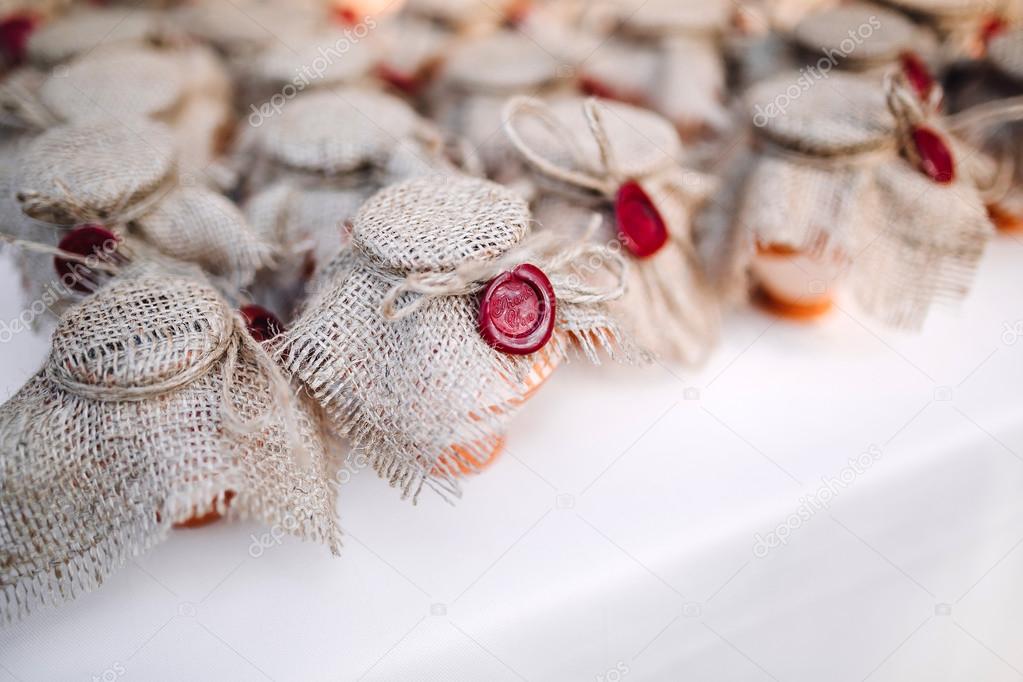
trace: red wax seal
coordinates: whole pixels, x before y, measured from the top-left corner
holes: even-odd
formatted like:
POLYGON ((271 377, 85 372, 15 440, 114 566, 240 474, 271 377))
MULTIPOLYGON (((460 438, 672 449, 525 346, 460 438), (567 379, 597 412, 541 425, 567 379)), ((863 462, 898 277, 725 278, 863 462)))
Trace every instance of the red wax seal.
POLYGON ((630 181, 620 187, 615 198, 615 213, 619 236, 626 248, 636 257, 643 258, 653 255, 666 243, 668 236, 666 225, 650 198, 637 182, 630 181))
POLYGON ((259 305, 248 305, 242 307, 240 311, 245 319, 249 333, 257 342, 267 341, 275 337, 284 330, 284 326, 274 314, 259 305))
MULTIPOLYGON (((59 242, 58 249, 85 257, 94 256, 99 260, 113 262, 119 240, 115 234, 98 224, 87 224, 73 228, 59 242)), ((86 293, 94 290, 98 277, 85 264, 54 256, 54 267, 62 282, 69 277, 71 281, 66 284, 76 291, 86 293)))
POLYGON ((935 182, 942 184, 949 184, 955 179, 955 162, 952 152, 942 137, 933 130, 927 127, 917 127, 911 132, 914 145, 920 158, 920 169, 935 182))
POLYGON ((21 64, 25 60, 27 44, 29 37, 36 25, 37 21, 36 17, 28 14, 15 14, 0 21, 0 54, 6 64, 13 66, 21 64))
POLYGON ((415 95, 420 92, 425 84, 426 79, 423 75, 419 74, 403 72, 390 67, 385 64, 380 64, 376 70, 377 76, 383 81, 404 94, 411 96, 415 95))
POLYGON ((1004 18, 997 16, 991 16, 986 19, 981 28, 980 33, 980 38, 981 44, 985 47, 989 46, 990 41, 1000 34, 1005 32, 1008 28, 1008 23, 1004 18))
POLYGON ((911 51, 900 54, 900 62, 902 71, 913 90, 922 101, 927 101, 936 86, 936 82, 927 65, 917 54, 911 51))
POLYGON ((515 355, 524 355, 539 351, 550 339, 554 330, 556 306, 555 294, 549 279, 539 268, 530 264, 523 264, 494 278, 483 291, 479 312, 479 329, 484 340, 498 351, 515 355))

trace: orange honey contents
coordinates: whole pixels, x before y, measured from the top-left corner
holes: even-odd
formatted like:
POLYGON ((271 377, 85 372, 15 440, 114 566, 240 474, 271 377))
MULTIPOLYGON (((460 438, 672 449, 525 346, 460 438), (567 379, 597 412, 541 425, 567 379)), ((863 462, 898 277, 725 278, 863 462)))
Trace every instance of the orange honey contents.
MULTIPOLYGON (((452 454, 458 456, 443 455, 438 459, 434 467, 434 473, 442 473, 454 476, 462 476, 477 473, 489 467, 503 451, 505 444, 505 438, 497 433, 472 444, 472 447, 457 444, 451 446, 452 454), (481 458, 477 455, 482 451, 487 452, 486 456, 481 458)), ((532 397, 551 375, 560 362, 560 356, 551 351, 551 343, 536 353, 536 360, 523 383, 521 396, 510 401, 512 407, 519 407, 532 397)), ((501 414, 505 411, 499 406, 492 406, 488 408, 493 414, 501 414)), ((476 421, 480 418, 475 415, 469 415, 476 421)))

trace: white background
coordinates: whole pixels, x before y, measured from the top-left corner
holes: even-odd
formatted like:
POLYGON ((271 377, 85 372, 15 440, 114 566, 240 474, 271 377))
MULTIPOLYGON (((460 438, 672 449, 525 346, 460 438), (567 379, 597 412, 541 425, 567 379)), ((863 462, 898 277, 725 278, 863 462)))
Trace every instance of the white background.
MULTIPOLYGON (((323 548, 290 539, 250 552, 263 527, 225 524, 173 533, 169 541, 131 563, 93 594, 0 631, 0 680, 140 679, 415 680, 1023 680, 1023 253, 1023 239, 1001 236, 987 253, 974 293, 964 306, 934 315, 921 336, 890 333, 845 304, 817 324, 789 323, 746 309, 729 319, 723 344, 705 369, 589 367, 577 362, 557 373, 515 422, 507 451, 489 472, 468 482, 464 499, 452 508, 428 494, 413 508, 367 470, 341 488, 344 554, 336 560, 323 548), (754 536, 771 532, 832 476, 875 445, 880 457, 762 559, 754 555, 754 536)), ((46 350, 44 341, 25 332, 0 348, 2 389, 7 396, 39 367, 46 350)), ((4 262, 0 319, 11 320, 22 308, 14 275, 4 262)))

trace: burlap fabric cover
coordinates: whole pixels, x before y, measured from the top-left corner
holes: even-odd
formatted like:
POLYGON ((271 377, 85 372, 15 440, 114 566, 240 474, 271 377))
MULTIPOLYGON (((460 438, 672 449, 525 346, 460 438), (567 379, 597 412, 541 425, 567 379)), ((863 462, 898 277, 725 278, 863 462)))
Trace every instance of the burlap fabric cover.
POLYGON ((404 10, 408 14, 438 22, 453 32, 466 33, 483 33, 503 23, 513 16, 518 7, 530 4, 529 0, 406 0, 404 10))
POLYGON ((417 95, 443 61, 451 41, 451 36, 432 22, 408 15, 398 15, 381 23, 379 28, 380 52, 380 67, 384 76, 399 85, 407 94, 417 95))
POLYGON ((1003 73, 1018 82, 1023 83, 1023 29, 1017 29, 999 35, 993 38, 989 46, 988 55, 992 64, 1003 73))
POLYGON ((688 137, 726 128, 729 120, 723 102, 726 74, 719 41, 733 8, 730 3, 717 0, 711 2, 663 0, 611 2, 610 14, 613 18, 608 38, 580 65, 581 75, 593 93, 652 108, 669 119, 688 137))
POLYGON ((1017 0, 886 0, 887 3, 927 22, 938 31, 942 59, 948 62, 981 58, 986 50, 984 38, 985 26, 992 17, 1017 16, 1020 10, 1017 0))
POLYGON ((570 340, 596 361, 598 348, 618 349, 619 333, 600 303, 608 292, 586 289, 568 269, 593 256, 608 264, 614 257, 601 249, 571 250, 549 241, 546 249, 528 248, 529 209, 514 192, 488 181, 456 176, 434 176, 394 185, 376 194, 362 207, 353 224, 353 245, 327 267, 303 311, 286 334, 279 357, 326 410, 336 431, 352 438, 354 448, 365 453, 378 473, 408 496, 417 497, 424 484, 444 494, 458 495, 457 476, 439 461, 471 471, 486 461, 529 387, 527 380, 537 362, 566 354, 570 340), (528 261, 544 270, 555 286, 557 321, 554 337, 538 354, 520 356, 499 353, 478 333, 478 292, 492 276, 528 261), (471 267, 495 270, 485 281, 469 280, 434 296, 406 290, 394 302, 406 311, 397 319, 385 318, 385 300, 397 294, 396 286, 431 281, 438 285, 471 267))
POLYGON ((307 3, 294 0, 198 0, 183 4, 171 11, 172 23, 188 34, 212 46, 229 58, 240 58, 253 54, 277 41, 277 34, 285 35, 314 29, 327 19, 323 13, 318 14, 308 11, 307 3))
POLYGON ((198 183, 181 184, 177 175, 176 158, 170 130, 159 124, 136 118, 130 121, 88 123, 55 127, 36 137, 24 152, 15 184, 19 201, 26 215, 60 226, 99 222, 114 231, 134 234, 151 243, 169 257, 200 263, 232 289, 248 284, 257 269, 270 262, 272 248, 257 237, 235 205, 198 183))
POLYGON ((812 14, 803 19, 793 30, 792 38, 799 47, 806 51, 815 64, 821 57, 834 59, 836 67, 858 70, 865 70, 893 63, 906 50, 925 54, 933 49, 934 37, 899 13, 871 4, 855 2, 812 14))
POLYGON ((215 503, 217 510, 231 518, 253 518, 307 539, 325 542, 336 553, 339 543, 335 498, 316 411, 293 394, 264 349, 248 336, 243 321, 211 287, 197 281, 144 270, 120 279, 68 311, 55 330, 52 352, 43 369, 0 409, 0 611, 4 620, 20 618, 41 605, 54 605, 95 588, 124 563, 163 539, 172 525, 215 503), (227 491, 235 493, 229 506, 224 502, 227 491))
POLYGON ((554 99, 548 103, 521 97, 510 101, 504 112, 507 134, 532 169, 543 192, 536 213, 539 223, 551 231, 569 231, 587 223, 587 210, 603 212, 605 228, 596 239, 623 248, 617 239, 612 203, 619 188, 628 181, 638 181, 653 202, 669 230, 669 241, 655 255, 630 262, 625 296, 613 308, 643 347, 669 359, 699 364, 711 348, 719 331, 720 311, 709 290, 693 241, 692 222, 713 184, 706 177, 682 167, 683 149, 677 133, 669 122, 652 112, 623 104, 574 97, 554 99))
POLYGON ((501 134, 501 110, 506 98, 519 93, 538 95, 552 92, 567 85, 567 80, 559 77, 559 64, 552 55, 523 34, 509 31, 501 31, 461 42, 449 53, 438 86, 431 95, 433 118, 447 131, 462 136, 477 149, 487 173, 502 182, 510 182, 519 171, 513 166, 515 157, 501 134))
POLYGON ((320 28, 282 33, 275 30, 276 39, 250 58, 239 62, 242 99, 258 106, 282 91, 290 95, 292 87, 302 91, 356 84, 367 80, 378 59, 377 39, 375 33, 369 29, 357 39, 353 33, 334 28, 320 28))
MULTIPOLYGON (((787 74, 753 89, 749 99, 761 154, 747 180, 736 219, 746 233, 750 246, 780 246, 848 262, 854 291, 868 310, 883 321, 900 327, 915 328, 921 325, 932 302, 961 297, 993 228, 984 213, 973 210, 980 199, 968 166, 962 163, 953 185, 916 181, 927 178, 904 159, 911 151, 903 142, 904 133, 883 87, 873 81, 842 73, 833 73, 827 81, 793 96, 789 92, 799 74, 787 74), (926 199, 944 210, 942 221, 932 221, 930 211, 915 210, 918 190, 927 188, 926 199)), ((901 101, 917 101, 906 86, 899 86, 901 101)), ((955 139, 946 134, 947 144, 955 146, 955 139)))
POLYGON ((350 87, 306 93, 294 99, 278 115, 268 118, 259 126, 246 127, 240 147, 240 164, 247 172, 247 185, 251 192, 283 179, 305 184, 330 184, 347 187, 395 180, 381 173, 399 149, 408 149, 416 153, 427 167, 444 167, 441 138, 434 127, 400 99, 384 93, 361 87, 350 87))
POLYGON ((159 15, 151 11, 134 7, 99 7, 78 5, 69 12, 43 25, 31 34, 28 44, 28 54, 31 62, 41 66, 48 67, 99 47, 130 43, 142 44, 160 37, 165 28, 161 23, 159 15))
POLYGON ((179 151, 179 163, 190 172, 201 176, 221 149, 225 131, 231 120, 231 85, 226 72, 214 54, 205 46, 191 45, 163 50, 150 45, 126 43, 112 46, 102 45, 73 59, 60 71, 38 83, 36 87, 4 88, 3 99, 11 101, 27 124, 40 128, 50 127, 61 122, 78 123, 107 120, 117 121, 127 117, 147 117, 166 123, 174 131, 179 151))

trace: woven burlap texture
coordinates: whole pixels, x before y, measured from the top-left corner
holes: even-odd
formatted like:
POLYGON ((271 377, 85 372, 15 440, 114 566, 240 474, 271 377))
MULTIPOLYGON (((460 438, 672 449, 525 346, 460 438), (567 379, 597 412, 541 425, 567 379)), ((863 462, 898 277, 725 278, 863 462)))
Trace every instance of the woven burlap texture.
MULTIPOLYGON (((911 164, 913 148, 907 138, 909 126, 924 124, 943 129, 898 75, 890 78, 886 86, 850 74, 832 73, 828 88, 818 85, 788 100, 788 109, 778 108, 779 97, 799 76, 789 73, 752 91, 750 100, 757 132, 760 155, 748 176, 736 218, 750 246, 783 246, 845 263, 857 299, 871 314, 894 327, 920 328, 932 303, 962 298, 992 230, 975 183, 976 160, 959 164, 956 181, 948 186, 932 182, 911 164), (930 209, 940 206, 944 217, 938 221, 930 209), (839 88, 842 99, 829 94, 830 88, 839 88)), ((953 135, 943 135, 953 150, 960 149, 953 135)), ((971 155, 963 153, 958 158, 968 160, 971 155)))
POLYGON ((135 7, 110 7, 78 6, 71 11, 43 25, 31 35, 28 44, 29 59, 34 63, 44 67, 48 67, 94 49, 99 45, 142 44, 160 36, 164 28, 157 13, 135 7))
POLYGON ((18 198, 25 214, 61 227, 84 223, 99 223, 116 232, 130 233, 152 242, 161 252, 173 258, 201 263, 233 289, 246 285, 259 267, 270 264, 271 247, 257 237, 234 204, 193 180, 184 186, 179 179, 171 131, 166 126, 141 119, 120 122, 107 121, 59 126, 42 133, 29 144, 21 156, 19 173, 15 183, 18 198))
POLYGON ((670 240, 655 254, 644 259, 631 259, 625 296, 613 307, 641 346, 665 358, 695 364, 704 360, 718 337, 721 310, 710 291, 693 241, 692 220, 714 185, 710 178, 682 167, 683 147, 672 125, 654 113, 622 104, 575 97, 544 102, 528 98, 514 98, 505 107, 506 134, 537 175, 537 184, 546 191, 536 214, 540 224, 553 231, 570 231, 586 221, 586 210, 597 210, 606 214, 605 224, 612 228, 601 232, 598 239, 622 249, 614 229, 613 203, 619 187, 630 181, 638 182, 654 203, 667 228, 670 240))
MULTIPOLYGON (((437 463, 442 459, 472 472, 491 456, 495 437, 503 434, 528 389, 526 379, 542 353, 552 363, 567 354, 571 341, 595 362, 600 347, 615 351, 621 347, 618 329, 605 311, 600 293, 584 291, 566 270, 574 264, 558 260, 573 254, 553 244, 545 250, 518 251, 527 246, 530 216, 526 203, 511 191, 488 181, 456 176, 435 176, 394 185, 374 195, 359 212, 353 225, 353 248, 342 251, 323 273, 301 314, 286 334, 278 356, 326 410, 336 431, 351 438, 356 451, 364 452, 381 476, 415 500, 425 484, 446 496, 459 495, 458 478, 437 463), (413 281, 457 278, 464 267, 509 269, 522 262, 534 263, 550 276, 558 296, 556 334, 541 353, 525 356, 505 355, 488 345, 478 332, 478 293, 487 281, 468 280, 440 295, 416 293, 413 281), (403 309, 387 319, 387 299, 403 309)), ((577 256, 581 261, 592 255, 611 260, 611 254, 592 249, 577 256)))
POLYGON ((243 129, 238 151, 237 164, 246 177, 246 188, 252 193, 283 179, 305 186, 349 188, 367 184, 379 186, 402 178, 394 170, 393 159, 405 155, 417 160, 423 173, 432 168, 451 168, 443 155, 443 140, 433 125, 416 114, 413 109, 399 98, 363 87, 340 87, 306 93, 295 98, 277 115, 243 129))
POLYGON ((307 539, 326 543, 335 553, 340 545, 334 493, 317 410, 294 394, 263 348, 248 336, 243 321, 208 284, 141 267, 69 310, 59 323, 46 366, 0 409, 0 612, 5 620, 20 618, 40 606, 58 604, 99 586, 111 573, 167 536, 170 527, 212 504, 230 518, 250 518, 307 539), (229 490, 235 495, 228 507, 224 496, 229 490))

